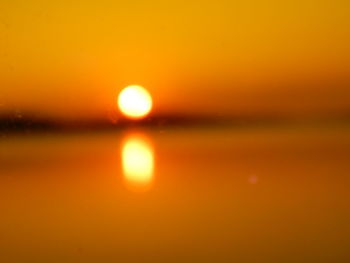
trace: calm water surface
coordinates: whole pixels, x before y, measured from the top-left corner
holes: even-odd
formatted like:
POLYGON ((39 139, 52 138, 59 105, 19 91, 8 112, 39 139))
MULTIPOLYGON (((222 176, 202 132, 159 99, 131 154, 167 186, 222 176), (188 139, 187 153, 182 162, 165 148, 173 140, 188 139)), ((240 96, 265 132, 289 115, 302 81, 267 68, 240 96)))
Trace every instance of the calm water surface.
POLYGON ((0 143, 0 262, 34 262, 215 262, 350 262, 350 136, 349 129, 205 129, 166 129, 161 131, 129 130, 131 131, 64 135, 44 134, 2 137, 0 143))

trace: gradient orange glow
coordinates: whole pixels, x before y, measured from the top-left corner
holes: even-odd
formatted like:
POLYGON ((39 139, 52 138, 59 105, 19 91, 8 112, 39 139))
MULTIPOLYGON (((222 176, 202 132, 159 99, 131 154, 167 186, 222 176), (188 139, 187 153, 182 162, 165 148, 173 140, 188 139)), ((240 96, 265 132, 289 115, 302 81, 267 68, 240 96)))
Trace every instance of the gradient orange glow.
POLYGON ((90 118, 95 119, 106 117, 106 112, 115 110, 116 87, 123 87, 131 83, 141 83, 149 89, 154 101, 154 114, 222 115, 237 116, 246 114, 255 115, 259 114, 289 116, 345 114, 350 111, 350 33, 350 1, 338 0, 288 0, 284 1, 270 0, 235 1, 229 0, 191 0, 185 1, 171 0, 167 1, 145 0, 116 1, 106 0, 68 1, 13 0, 0 2, 0 114, 20 110, 40 117, 70 119, 90 118))

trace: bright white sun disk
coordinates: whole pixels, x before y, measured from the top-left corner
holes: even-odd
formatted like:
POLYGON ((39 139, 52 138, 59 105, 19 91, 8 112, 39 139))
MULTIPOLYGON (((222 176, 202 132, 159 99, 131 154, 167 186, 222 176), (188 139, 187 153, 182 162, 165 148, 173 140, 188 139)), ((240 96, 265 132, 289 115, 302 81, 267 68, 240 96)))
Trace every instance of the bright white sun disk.
POLYGON ((151 96, 148 91, 144 88, 140 86, 136 85, 131 85, 122 90, 119 95, 118 100, 118 105, 120 110, 126 117, 134 119, 139 119, 143 118, 151 111, 152 107, 152 100, 151 96))

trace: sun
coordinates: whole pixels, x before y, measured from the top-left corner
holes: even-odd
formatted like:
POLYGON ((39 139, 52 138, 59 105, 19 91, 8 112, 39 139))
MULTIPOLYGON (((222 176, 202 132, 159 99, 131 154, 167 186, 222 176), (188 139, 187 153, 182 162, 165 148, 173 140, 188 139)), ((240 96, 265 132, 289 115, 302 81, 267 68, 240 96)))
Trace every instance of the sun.
POLYGON ((152 108, 152 98, 150 94, 146 89, 141 86, 137 85, 130 85, 122 90, 119 95, 118 100, 118 106, 120 110, 127 118, 134 119, 141 119, 147 116, 150 112, 152 108))

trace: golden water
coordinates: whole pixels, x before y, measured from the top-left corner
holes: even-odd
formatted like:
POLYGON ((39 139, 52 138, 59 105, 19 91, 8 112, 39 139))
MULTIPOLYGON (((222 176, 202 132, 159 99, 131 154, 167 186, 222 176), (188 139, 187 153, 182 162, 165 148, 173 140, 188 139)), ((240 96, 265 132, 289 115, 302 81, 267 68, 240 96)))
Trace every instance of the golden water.
POLYGON ((350 242, 350 136, 348 131, 329 129, 208 129, 184 129, 153 130, 56 135, 44 134, 3 137, 0 142, 0 262, 173 262, 350 262, 349 246, 350 242))

